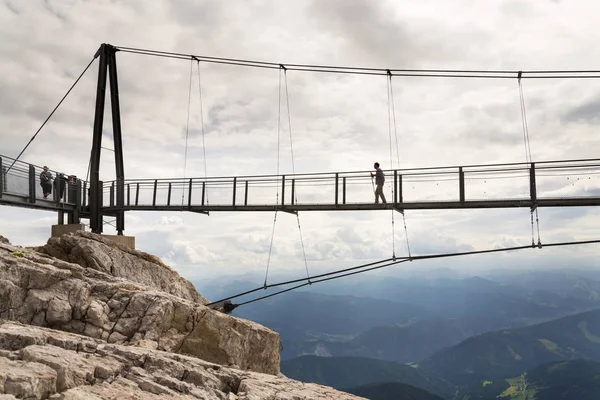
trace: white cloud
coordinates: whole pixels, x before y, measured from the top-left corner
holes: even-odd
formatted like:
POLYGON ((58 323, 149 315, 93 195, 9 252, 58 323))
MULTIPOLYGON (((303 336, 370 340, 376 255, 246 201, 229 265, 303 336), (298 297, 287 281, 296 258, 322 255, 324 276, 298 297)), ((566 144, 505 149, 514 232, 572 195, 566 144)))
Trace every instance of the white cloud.
MULTIPOLYGON (((102 43, 215 56, 244 58, 291 63, 308 63, 393 68, 546 69, 594 68, 600 61, 595 47, 600 37, 595 25, 600 5, 590 0, 564 2, 474 1, 310 1, 282 2, 270 0, 239 3, 234 7, 219 1, 142 2, 3 0, 0 9, 0 154, 16 156, 102 43)), ((525 161, 516 81, 406 79, 393 78, 401 167, 525 161)), ((346 76, 288 72, 288 83, 296 172, 367 170, 376 159, 386 168, 390 165, 385 77, 346 76)), ((201 63, 204 121, 200 118, 195 64, 193 82, 186 176, 204 176, 202 129, 204 123, 208 175, 274 174, 277 166, 278 72, 201 63)), ((127 178, 183 177, 190 62, 117 53, 127 178)), ((138 247, 161 256, 187 276, 264 270, 267 264, 273 219, 273 213, 235 214, 128 213, 125 233, 137 236, 138 247)), ((597 157, 597 106, 600 87, 595 80, 523 80, 534 160, 597 157)), ((531 242, 529 211, 515 210, 406 212, 408 235, 414 254, 487 248, 531 242)), ((390 212, 301 213, 305 248, 311 270, 347 267, 366 260, 392 256, 392 229, 390 212)), ((97 68, 95 64, 22 157, 27 161, 86 177, 91 141, 97 68)), ((542 241, 600 237, 599 213, 594 209, 539 210, 542 241)), ((52 213, 0 208, 1 232, 17 243, 38 244, 45 241, 56 218, 52 213)), ((271 266, 276 270, 304 271, 296 217, 280 213, 273 242, 271 266)), ((437 263, 465 268, 506 263, 513 265, 592 261, 593 247, 578 251, 543 250, 532 255, 506 255, 437 263)), ((527 191, 526 177, 486 182, 468 180, 467 195, 475 198, 527 191)), ((600 186, 596 176, 590 174, 587 181, 572 182, 563 177, 546 179, 538 189, 549 195, 593 193, 600 186)), ((440 192, 457 197, 456 180, 443 183, 406 183, 405 198, 427 197, 440 192)), ((289 173, 292 169, 285 103, 282 112, 280 172, 289 173)), ((398 256, 407 253, 401 214, 395 214, 395 248, 398 256)), ((102 180, 114 177, 113 153, 105 151, 102 157, 102 180)), ((298 187, 298 198, 319 200, 332 193, 298 187)), ((352 201, 371 201, 369 182, 354 189, 352 201)), ((276 191, 263 191, 257 200, 272 201, 276 191)), ((215 202, 231 194, 210 192, 208 197, 215 202)), ((110 110, 107 106, 104 130, 110 134, 110 110)))

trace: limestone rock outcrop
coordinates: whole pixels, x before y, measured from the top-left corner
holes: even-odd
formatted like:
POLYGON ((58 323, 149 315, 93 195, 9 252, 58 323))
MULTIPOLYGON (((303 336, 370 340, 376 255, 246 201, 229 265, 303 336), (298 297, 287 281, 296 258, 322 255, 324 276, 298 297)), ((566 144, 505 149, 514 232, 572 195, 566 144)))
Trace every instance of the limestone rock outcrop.
MULTIPOLYGON (((164 266, 154 261, 146 261, 132 250, 112 246, 106 243, 97 235, 86 233, 51 239, 45 248, 46 254, 0 242, 0 319, 16 321, 24 324, 48 327, 104 340, 108 343, 127 344, 195 356, 207 361, 240 369, 272 374, 279 373, 280 338, 277 333, 259 324, 221 313, 192 300, 195 296, 189 291, 177 296, 183 286, 163 284, 170 292, 157 290, 159 283, 151 280, 154 272, 145 275, 134 271, 152 267, 156 271, 164 266), (81 261, 86 267, 48 255, 58 253, 61 248, 63 258, 81 261), (114 275, 127 275, 128 270, 139 282, 135 282, 114 275)), ((178 282, 183 279, 165 266, 164 279, 178 282)))
POLYGON ((352 400, 361 398, 315 384, 306 384, 288 379, 281 375, 272 375, 234 369, 207 362, 193 357, 144 348, 111 344, 98 339, 42 328, 0 321, 0 400, 20 398, 64 400, 133 399, 152 399, 257 400, 261 399, 278 400, 298 400, 302 399, 329 400, 352 400))
POLYGON ((287 400, 314 399, 350 400, 359 398, 327 387, 290 380, 279 373, 280 338, 277 333, 254 322, 230 316, 205 306, 208 301, 198 293, 190 282, 184 279, 154 256, 115 244, 95 234, 80 232, 49 240, 47 245, 37 248, 16 247, 0 235, 0 400, 29 399, 74 400, 124 399, 287 400))
POLYGON ((78 264, 83 267, 97 270, 118 277, 124 278, 130 281, 198 303, 207 304, 208 300, 198 294, 192 283, 186 280, 156 257, 150 254, 118 244, 93 233, 79 231, 72 234, 50 238, 47 244, 37 249, 41 252, 64 261, 78 264))

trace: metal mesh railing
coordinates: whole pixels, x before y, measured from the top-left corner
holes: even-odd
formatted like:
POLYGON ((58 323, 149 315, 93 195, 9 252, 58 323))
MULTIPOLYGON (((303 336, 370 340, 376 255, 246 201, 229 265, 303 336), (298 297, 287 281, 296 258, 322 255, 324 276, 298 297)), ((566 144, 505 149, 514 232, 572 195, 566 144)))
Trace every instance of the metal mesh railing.
POLYGON ((0 186, 1 193, 26 198, 33 196, 36 200, 44 200, 54 202, 70 204, 74 204, 75 199, 69 195, 69 190, 74 184, 82 184, 80 180, 76 183, 73 181, 69 181, 68 177, 58 171, 48 170, 54 178, 50 187, 50 194, 44 199, 44 190, 41 184, 40 175, 43 170, 43 167, 10 158, 11 157, 1 156, 0 160, 2 184, 0 186))

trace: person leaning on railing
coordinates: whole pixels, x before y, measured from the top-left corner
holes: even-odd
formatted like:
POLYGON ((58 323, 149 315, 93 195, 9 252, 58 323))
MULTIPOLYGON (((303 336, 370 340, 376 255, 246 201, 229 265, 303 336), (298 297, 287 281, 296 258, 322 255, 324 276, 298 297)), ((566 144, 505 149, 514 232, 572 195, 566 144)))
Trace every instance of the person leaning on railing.
POLYGON ((51 172, 49 170, 47 166, 43 166, 43 170, 40 174, 40 184, 42 188, 43 192, 44 199, 48 199, 47 198, 52 192, 53 180, 53 176, 51 172))

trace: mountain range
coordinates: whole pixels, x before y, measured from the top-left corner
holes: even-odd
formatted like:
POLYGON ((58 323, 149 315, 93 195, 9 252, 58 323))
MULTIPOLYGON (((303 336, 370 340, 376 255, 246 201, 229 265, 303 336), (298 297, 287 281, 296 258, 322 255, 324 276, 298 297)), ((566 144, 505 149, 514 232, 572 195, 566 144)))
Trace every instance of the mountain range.
POLYGON ((474 336, 454 346, 441 350, 418 364, 422 370, 440 377, 456 384, 461 385, 514 376, 544 363, 577 359, 581 358, 600 361, 600 309, 570 316, 518 329, 496 331, 474 336))
POLYGON ((512 378, 489 381, 485 381, 481 384, 471 386, 461 390, 454 399, 470 400, 525 399, 527 395, 529 400, 597 400, 600 396, 600 363, 594 361, 577 359, 579 360, 554 362, 541 365, 512 378))
MULTIPOLYGON (((588 278, 578 278, 563 272, 533 273, 525 272, 520 274, 498 276, 499 282, 479 277, 452 279, 407 279, 366 277, 361 285, 352 280, 348 284, 324 285, 318 290, 292 292, 240 307, 234 311, 234 315, 261 323, 279 332, 283 343, 282 360, 310 354, 326 356, 355 356, 386 359, 401 362, 417 362, 446 347, 452 346, 472 336, 492 331, 517 328, 600 307, 600 283, 588 278), (539 285, 529 284, 540 273, 550 290, 540 290, 539 285)), ((204 284, 201 290, 214 300, 260 286, 250 281, 232 281, 228 283, 212 286, 204 284)), ((273 290, 260 291, 258 295, 271 294, 273 290)))
MULTIPOLYGON (((362 390, 371 396, 414 395, 412 387, 449 400, 495 399, 502 394, 508 399, 523 388, 523 373, 529 383, 530 399, 566 399, 570 397, 551 397, 551 389, 562 383, 561 393, 575 393, 567 389, 573 380, 581 389, 576 396, 600 395, 594 385, 595 374, 581 374, 581 383, 569 375, 587 365, 595 372, 595 361, 600 361, 600 281, 600 272, 563 270, 559 271, 495 271, 483 277, 453 276, 449 273, 439 274, 433 280, 419 275, 404 279, 366 276, 346 282, 312 286, 307 290, 288 293, 235 309, 234 315, 254 320, 279 332, 283 342, 282 372, 299 380, 321 383, 352 392, 362 390)), ((240 281, 222 284, 204 292, 212 299, 257 287, 255 283, 240 281)), ((269 289, 257 295, 273 293, 269 289)))
POLYGON ((394 382, 384 382, 364 385, 354 388, 344 389, 343 391, 363 397, 372 400, 445 400, 441 397, 419 388, 410 385, 394 382))
POLYGON ((414 386, 444 398, 454 392, 454 386, 434 376, 429 375, 416 368, 396 362, 356 357, 330 357, 304 356, 295 359, 283 361, 281 365, 281 370, 284 375, 293 379, 325 385, 340 389, 348 388, 376 383, 394 382, 414 386))

